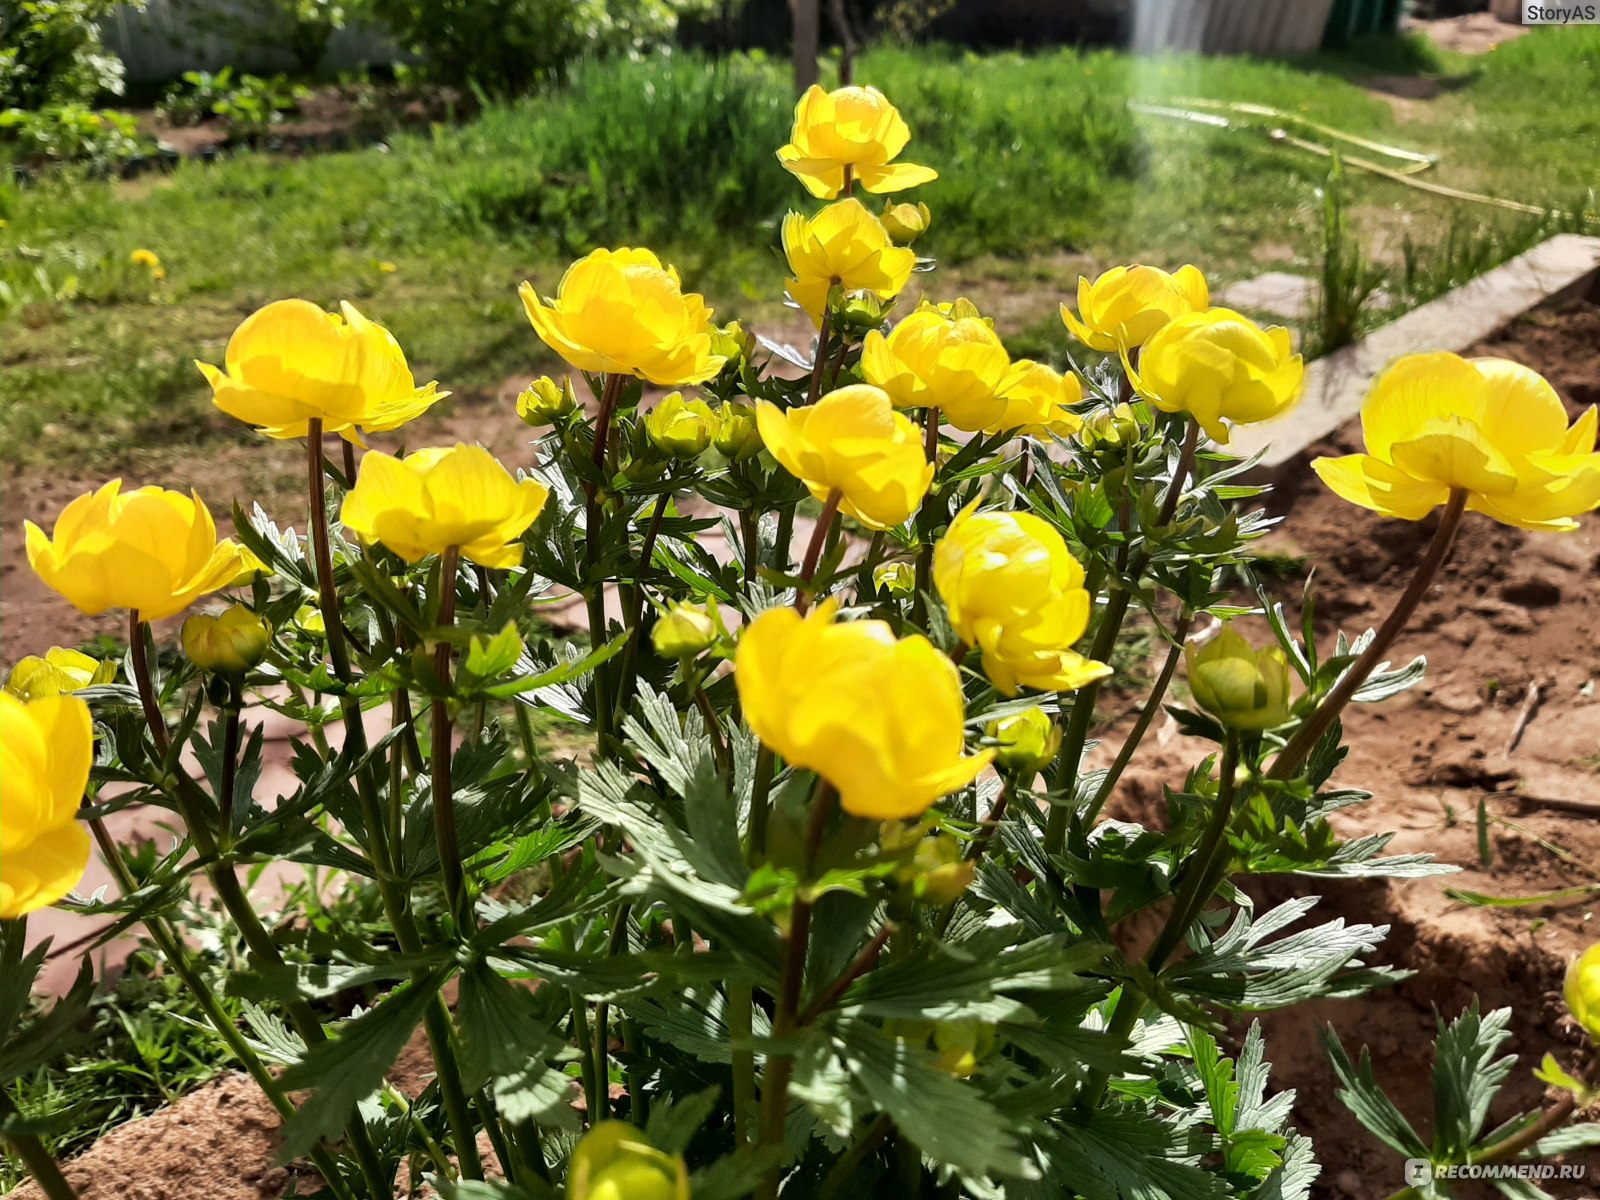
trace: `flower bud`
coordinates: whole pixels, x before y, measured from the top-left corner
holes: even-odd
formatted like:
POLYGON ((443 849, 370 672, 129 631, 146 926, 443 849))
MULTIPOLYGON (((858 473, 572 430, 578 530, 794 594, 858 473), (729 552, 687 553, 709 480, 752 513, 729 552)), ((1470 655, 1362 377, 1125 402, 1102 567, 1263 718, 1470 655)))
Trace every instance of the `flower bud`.
POLYGON ((26 701, 69 694, 83 688, 112 682, 118 672, 115 661, 100 661, 78 651, 62 647, 52 647, 42 656, 27 656, 17 662, 6 680, 4 690, 26 701))
POLYGON ((185 653, 195 665, 203 670, 224 674, 240 674, 262 661, 271 642, 271 628, 267 622, 241 605, 232 605, 219 615, 196 614, 186 619, 181 629, 181 642, 185 653))
POLYGON ((293 619, 294 624, 300 628, 307 635, 320 639, 326 637, 326 629, 325 620, 320 608, 314 605, 306 604, 297 609, 293 619))
POLYGON ((916 573, 912 564, 904 562, 892 562, 881 564, 874 569, 873 576, 874 589, 887 592, 891 597, 909 598, 915 594, 916 584, 916 573))
POLYGON ((999 742, 995 763, 1000 769, 1029 778, 1047 767, 1054 759, 1061 743, 1061 730, 1043 709, 1033 706, 1013 716, 996 719, 987 726, 988 735, 999 742))
POLYGON ((1565 978, 1564 995, 1566 1004, 1573 1018, 1596 1043, 1600 1045, 1600 942, 1590 947, 1570 965, 1565 978))
POLYGON ((940 908, 953 903, 964 894, 975 876, 975 864, 963 858, 961 848, 952 837, 931 836, 923 839, 918 845, 908 869, 914 894, 923 902, 940 908))
POLYGON ((719 637, 718 623, 706 606, 680 602, 671 604, 656 622, 652 632, 652 642, 657 655, 672 659, 687 659, 695 657, 715 644, 719 637))
POLYGON ((570 378, 565 376, 559 384, 548 375, 535 380, 519 394, 516 404, 517 415, 529 426, 538 427, 559 423, 579 408, 570 378))
POLYGON ((1124 402, 1111 407, 1099 407, 1086 416, 1078 436, 1079 441, 1086 446, 1104 445, 1114 447, 1134 441, 1140 436, 1140 428, 1137 416, 1132 407, 1124 402))
POLYGON ((723 327, 711 326, 711 350, 714 355, 720 356, 732 363, 748 357, 755 347, 754 337, 746 331, 739 322, 734 321, 723 327))
POLYGON ((888 312, 894 303, 894 298, 883 299, 867 291, 845 293, 837 306, 838 322, 853 329, 866 330, 876 329, 882 325, 888 312))
POLYGON ((731 461, 744 461, 758 454, 763 446, 753 406, 742 403, 728 402, 723 405, 718 415, 718 423, 713 443, 718 452, 731 461))
POLYGON ((1192 644, 1186 648, 1188 679, 1195 701, 1232 730, 1266 730, 1282 724, 1289 718, 1289 666, 1281 649, 1275 645, 1258 651, 1229 626, 1212 641, 1198 651, 1192 644))
POLYGON ((903 203, 887 204, 881 218, 883 224, 893 241, 902 245, 909 245, 927 230, 931 222, 931 212, 925 203, 903 203))
POLYGON ((567 1200, 690 1200, 688 1170, 681 1156, 667 1155, 648 1142, 642 1132, 627 1122, 608 1120, 597 1123, 579 1141, 572 1154, 567 1187, 567 1200))
POLYGON ((673 392, 662 399, 645 417, 645 430, 650 441, 661 452, 679 459, 693 459, 707 449, 718 426, 717 418, 705 401, 697 397, 686 401, 680 392, 673 392))
POLYGON ((980 1060, 993 1049, 995 1042, 994 1026, 974 1020, 936 1022, 933 1037, 939 1068, 952 1075, 960 1077, 970 1076, 976 1071, 980 1060))

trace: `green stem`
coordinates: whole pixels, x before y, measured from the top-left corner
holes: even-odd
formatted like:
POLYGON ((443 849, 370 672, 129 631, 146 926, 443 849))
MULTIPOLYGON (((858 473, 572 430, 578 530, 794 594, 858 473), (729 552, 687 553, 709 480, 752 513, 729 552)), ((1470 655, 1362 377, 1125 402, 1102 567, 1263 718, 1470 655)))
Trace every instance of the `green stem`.
POLYGON ((1134 725, 1127 735, 1098 792, 1084 814, 1085 826, 1090 825, 1096 820, 1149 729, 1164 699, 1183 653, 1187 633, 1192 621, 1192 614, 1184 612, 1172 631, 1172 641, 1160 672, 1134 725))
POLYGON ((791 563, 791 548, 797 505, 791 504, 784 507, 779 511, 774 550, 774 570, 780 573, 787 573, 791 563))
POLYGON ((608 1092, 598 1074, 596 1056, 590 1051, 593 1045, 587 1014, 587 1001, 574 990, 570 995, 573 1041, 580 1049, 579 1059, 587 1120, 591 1126, 607 1117, 609 1110, 608 1092))
POLYGON ((1408 623, 1449 554, 1464 513, 1469 494, 1463 489, 1452 489, 1427 553, 1401 597, 1368 646, 1276 756, 1266 777, 1279 780, 1292 778, 1301 768, 1345 707, 1383 659, 1408 623))
POLYGON ((736 1149, 749 1145, 757 1113, 755 1055, 750 1043, 753 1036, 753 989, 750 984, 730 981, 727 987, 727 1011, 730 1033, 733 1082, 733 1100, 736 1149))
MULTIPOLYGON (((799 1025, 800 1005, 814 902, 803 887, 794 902, 789 929, 784 938, 785 952, 776 1009, 772 1024, 772 1038, 777 1041, 792 1037, 799 1025)), ((781 1149, 784 1142, 789 1088, 794 1066, 793 1054, 779 1049, 769 1056, 761 1090, 761 1145, 781 1149)), ((836 789, 823 781, 814 799, 805 841, 805 867, 807 878, 812 874, 820 844, 837 799, 836 789)), ((757 1192, 758 1200, 777 1200, 781 1170, 775 1167, 764 1179, 757 1192)))
POLYGON ((820 1184, 815 1200, 833 1200, 853 1173, 872 1151, 886 1138, 893 1128, 892 1119, 887 1115, 881 1115, 867 1127, 843 1155, 838 1159, 820 1184))
MULTIPOLYGON (((281 1117, 288 1119, 296 1109, 269 1069, 245 1039, 192 960, 183 940, 164 918, 151 913, 142 920, 156 946, 205 1015, 209 1023, 281 1117)), ((101 819, 90 819, 87 825, 122 896, 130 895, 139 889, 116 843, 101 819)), ((318 1144, 307 1155, 329 1186, 344 1198, 351 1195, 329 1150, 318 1144)), ((374 1196, 390 1195, 386 1176, 379 1170, 376 1175, 370 1173, 372 1164, 364 1160, 361 1167, 368 1186, 374 1196)))
POLYGON ((648 573, 658 535, 671 494, 664 491, 657 498, 648 527, 642 542, 636 581, 630 589, 626 602, 625 616, 628 630, 628 642, 623 655, 622 668, 612 722, 613 728, 620 728, 624 711, 636 683, 636 667, 643 635, 643 620, 647 598, 644 581, 648 573))
POLYGON ((831 332, 831 314, 824 312, 815 353, 812 373, 808 389, 807 405, 815 404, 819 398, 829 352, 831 332))
POLYGON ((750 833, 753 861, 764 861, 770 817, 771 799, 770 795, 776 767, 775 752, 763 742, 759 748, 754 771, 750 816, 750 833))
MULTIPOLYGON (((591 576, 584 590, 592 645, 598 647, 605 640, 604 580, 599 577, 600 556, 604 530, 605 514, 599 487, 592 481, 585 484, 586 518, 584 541, 585 563, 591 576)), ((597 416, 590 462, 597 473, 605 469, 612 421, 620 396, 625 376, 613 372, 605 377, 597 416)), ((610 672, 608 663, 600 663, 593 672, 597 735, 601 756, 609 755, 612 741, 610 672)))
POLYGON ((319 588, 319 601, 324 620, 327 641, 335 675, 342 682, 349 682, 351 677, 349 653, 345 638, 331 558, 330 531, 327 514, 322 422, 319 417, 308 420, 307 436, 308 456, 308 484, 311 509, 310 522, 315 564, 319 588))
MULTIPOLYGON (((917 527, 920 538, 915 568, 915 589, 912 612, 914 623, 921 623, 926 615, 926 596, 932 587, 932 567, 934 552, 930 515, 934 504, 942 502, 931 484, 917 515, 917 527)), ((933 464, 937 475, 938 440, 940 424, 940 409, 931 405, 926 412, 924 451, 927 461, 933 464)))
MULTIPOLYGON (((53 1156, 37 1136, 13 1132, 4 1139, 11 1145, 39 1188, 49 1200, 79 1200, 78 1194, 62 1173, 53 1156)), ((0 1088, 0 1118, 11 1119, 21 1115, 3 1088, 0 1088)))
MULTIPOLYGON (((1058 854, 1063 846, 1072 811, 1079 771, 1101 681, 1097 680, 1078 690, 1064 733, 1057 770, 1052 789, 1058 797, 1047 819, 1044 849, 1051 854, 1058 854)), ((1095 661, 1108 662, 1128 612, 1132 592, 1118 586, 1112 593, 1102 613, 1101 623, 1088 657, 1095 661)))
MULTIPOLYGON (((452 650, 450 642, 441 636, 434 651, 433 668, 441 691, 434 696, 431 708, 432 740, 430 762, 432 777, 432 801, 435 837, 446 901, 461 936, 471 936, 475 923, 457 833, 453 786, 452 722, 446 692, 450 689, 452 650)), ((459 567, 459 547, 447 547, 442 558, 440 576, 439 628, 447 633, 454 624, 457 575, 459 567)))
MULTIPOLYGON (((609 1117, 609 1002, 602 1000, 597 1004, 594 1030, 593 1053, 596 1065, 596 1072, 602 1088, 602 1117, 609 1117)), ((614 958, 621 953, 626 943, 627 926, 631 913, 631 902, 622 901, 613 912, 607 948, 607 958, 614 958)))
MULTIPOLYGON (((1014 781, 1006 775, 1002 781, 1002 788, 988 816, 964 858, 975 867, 981 862, 993 840, 1007 809, 1014 781)), ((941 916, 935 928, 936 935, 942 938, 946 934, 960 903, 959 899, 950 903, 941 916)))

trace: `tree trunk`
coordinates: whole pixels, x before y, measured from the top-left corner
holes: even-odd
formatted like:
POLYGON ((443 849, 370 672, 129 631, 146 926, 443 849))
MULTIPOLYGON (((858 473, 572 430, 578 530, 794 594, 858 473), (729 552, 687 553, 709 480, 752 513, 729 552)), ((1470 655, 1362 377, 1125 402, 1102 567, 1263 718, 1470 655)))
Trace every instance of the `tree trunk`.
POLYGON ((840 64, 840 86, 850 86, 853 82, 853 70, 856 51, 856 42, 845 9, 845 0, 829 0, 829 13, 842 47, 842 54, 840 64))
POLYGON ((789 0, 793 21, 793 64, 796 92, 801 93, 818 82, 820 76, 818 63, 820 14, 818 0, 789 0))

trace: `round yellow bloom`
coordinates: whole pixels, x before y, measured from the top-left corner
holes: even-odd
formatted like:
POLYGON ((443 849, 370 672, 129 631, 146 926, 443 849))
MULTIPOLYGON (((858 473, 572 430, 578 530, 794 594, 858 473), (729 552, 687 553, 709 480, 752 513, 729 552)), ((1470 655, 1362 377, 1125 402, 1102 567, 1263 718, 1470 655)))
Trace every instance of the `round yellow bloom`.
POLYGON ((1236 730, 1266 730, 1285 724, 1289 715, 1289 667, 1282 649, 1274 645, 1258 651, 1230 626, 1225 626, 1219 635, 1199 650, 1191 643, 1185 649, 1189 685, 1196 702, 1225 725, 1236 730))
POLYGON ((27 656, 17 662, 10 672, 5 685, 5 690, 25 701, 72 693, 83 688, 109 683, 115 679, 118 670, 116 661, 97 660, 78 651, 58 646, 49 649, 44 656, 27 656))
POLYGON ((1446 501, 1452 488, 1469 492, 1467 507, 1507 524, 1530 530, 1570 531, 1578 526, 1574 518, 1600 506, 1600 454, 1596 453, 1596 409, 1591 406, 1569 429, 1562 402, 1550 384, 1533 370, 1501 358, 1466 360, 1448 352, 1406 356, 1396 361, 1376 380, 1363 405, 1362 422, 1367 453, 1315 460, 1311 465, 1327 486, 1344 499, 1389 516, 1415 521, 1446 501))
POLYGON ((1030 777, 1045 769, 1055 758, 1062 740, 1062 731, 1049 714, 1035 705, 1014 715, 990 722, 986 732, 999 743, 996 760, 999 767, 1030 777))
POLYGON ((681 393, 673 392, 662 399, 645 415, 644 422, 646 435, 654 446, 663 453, 681 459, 695 459, 708 448, 718 427, 718 419, 704 399, 695 397, 686 400, 681 393))
POLYGON ((1590 1036, 1596 1043, 1600 1045, 1600 942, 1589 948, 1570 965, 1565 977, 1564 996, 1566 1004, 1573 1018, 1590 1036))
POLYGON ((271 643, 271 624, 237 603, 217 615, 195 614, 185 619, 180 632, 180 640, 185 653, 196 666, 204 670, 230 675, 242 673, 262 661, 271 643))
POLYGON ((462 557, 490 568, 508 568, 520 564, 524 549, 518 540, 543 509, 549 490, 533 479, 517 480, 483 447, 459 444, 452 448, 421 449, 402 459, 374 451, 365 456, 356 487, 346 496, 341 514, 341 523, 367 544, 379 543, 412 564, 429 555, 441 555, 450 547, 458 548, 462 557))
POLYGON ((959 301, 943 310, 927 305, 904 319, 886 336, 874 329, 864 340, 861 363, 865 380, 888 393, 896 407, 937 407, 943 419, 961 430, 973 432, 993 427, 1008 407, 999 394, 1011 366, 1009 355, 989 323, 967 302, 959 301))
POLYGON ((875 88, 847 86, 828 93, 815 84, 802 95, 796 106, 790 143, 778 150, 778 159, 816 198, 833 199, 845 188, 846 168, 865 191, 880 194, 902 191, 938 179, 938 172, 923 166, 892 162, 910 141, 910 131, 897 109, 875 88))
POLYGON ((1305 378, 1302 357, 1293 352, 1289 330, 1278 325, 1264 329, 1233 310, 1214 308, 1181 317, 1166 325, 1145 344, 1136 370, 1124 354, 1125 367, 1136 391, 1156 407, 1170 413, 1188 412, 1215 443, 1225 446, 1229 439, 1229 425, 1262 422, 1284 413, 1298 401, 1305 378))
POLYGON ((764 400, 757 405, 758 426, 765 445, 784 468, 805 483, 815 498, 825 500, 835 488, 842 493, 841 511, 875 529, 901 524, 918 508, 933 478, 933 466, 926 459, 919 430, 891 405, 888 395, 876 387, 852 385, 824 395, 816 405, 782 410, 764 400))
POLYGON ((893 245, 882 223, 858 200, 851 198, 828 206, 812 219, 791 211, 784 219, 781 239, 792 276, 787 282, 789 294, 820 328, 831 288, 836 284, 847 292, 865 291, 880 299, 890 299, 904 288, 915 265, 915 253, 893 245))
POLYGON ((214 404, 222 411, 255 426, 272 439, 289 439, 307 436, 309 420, 321 419, 324 432, 338 433, 359 445, 363 435, 397 429, 448 395, 431 382, 419 389, 399 344, 386 328, 367 319, 348 302, 341 303, 341 315, 329 313, 307 300, 291 299, 270 303, 243 320, 229 340, 223 369, 199 361, 195 363, 212 387, 214 404))
POLYGON ((569 376, 559 383, 547 376, 535 380, 517 396, 516 409, 519 418, 532 427, 556 424, 579 409, 569 376))
POLYGON ((767 609, 747 625, 739 642, 734 676, 746 720, 758 737, 792 765, 814 771, 838 789, 844 811, 876 821, 916 817, 945 795, 969 785, 993 757, 989 752, 964 757, 963 700, 957 669, 922 635, 897 640, 890 626, 883 621, 835 622, 839 598, 830 597, 803 619, 793 608, 767 609))
POLYGON ((57 518, 52 538, 31 521, 26 523, 26 548, 30 564, 42 581, 90 616, 114 608, 134 609, 147 622, 176 614, 202 596, 230 585, 256 561, 229 538, 218 542, 214 520, 198 494, 186 495, 152 486, 121 493, 121 480, 113 480, 94 492, 71 501, 57 518))
POLYGON ((129 257, 129 261, 133 265, 152 269, 160 267, 161 261, 158 255, 149 249, 140 248, 132 251, 129 257))
POLYGON ((1020 436, 1043 438, 1049 435, 1065 438, 1082 430, 1083 420, 1070 409, 1084 400, 1082 386, 1076 375, 1058 373, 1047 365, 1029 360, 1017 360, 1001 383, 998 395, 1004 406, 1001 413, 985 432, 1015 431, 1020 436))
POLYGON ((996 688, 1010 696, 1023 687, 1052 691, 1072 691, 1111 674, 1111 668, 1070 649, 1087 628, 1091 604, 1082 567, 1069 552, 1059 533, 1039 517, 1023 512, 975 512, 976 502, 960 512, 934 550, 933 582, 946 605, 952 628, 963 641, 982 650, 984 671, 996 688))
POLYGON ((675 659, 692 658, 714 645, 720 636, 718 624, 712 613, 706 606, 683 602, 670 604, 652 628, 652 644, 657 654, 665 658, 675 659))
POLYGON ((539 337, 573 367, 586 372, 634 375, 665 387, 702 383, 718 374, 726 359, 712 350, 711 310, 699 294, 683 293, 676 269, 664 267, 655 254, 645 249, 598 249, 571 265, 562 277, 555 301, 543 302, 530 283, 524 282, 518 290, 528 317, 539 337))
POLYGON ((1078 286, 1078 311, 1075 315, 1064 303, 1060 312, 1067 329, 1081 342, 1092 349, 1107 352, 1139 348, 1172 320, 1209 307, 1209 288, 1201 271, 1189 264, 1170 274, 1154 267, 1137 265, 1111 268, 1092 283, 1081 275, 1078 286))
POLYGON ((81 880, 89 858, 90 838, 75 819, 93 760, 92 725, 87 705, 75 696, 48 697, 25 702, 9 692, 0 692, 0 919, 13 919, 61 900, 81 880))
POLYGON ((568 1200, 690 1200, 689 1172, 681 1156, 668 1155, 650 1143, 643 1132, 627 1122, 608 1120, 596 1123, 577 1143, 572 1156, 566 1191, 568 1200))

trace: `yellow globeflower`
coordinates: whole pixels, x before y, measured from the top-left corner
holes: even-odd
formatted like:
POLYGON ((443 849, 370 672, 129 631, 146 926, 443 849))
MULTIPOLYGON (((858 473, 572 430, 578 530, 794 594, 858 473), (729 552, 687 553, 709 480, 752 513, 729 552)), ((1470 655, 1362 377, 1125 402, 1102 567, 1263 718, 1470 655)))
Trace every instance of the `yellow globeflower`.
POLYGON ((1040 438, 1050 435, 1065 438, 1083 429, 1083 420, 1070 409, 1083 401, 1082 386, 1076 375, 1058 373, 1047 365, 1029 360, 1017 360, 1002 381, 998 395, 1004 406, 1000 414, 984 432, 1014 431, 1021 436, 1040 438))
POLYGON ((835 488, 842 493, 841 511, 875 529, 901 524, 918 508, 933 478, 933 468, 926 458, 920 433, 905 415, 895 412, 886 393, 875 387, 854 384, 823 396, 816 405, 783 410, 764 400, 758 404, 757 419, 762 441, 783 467, 806 484, 815 498, 824 501, 835 488))
POLYGON ((452 448, 421 449, 402 459, 374 451, 365 455, 356 487, 346 496, 340 521, 366 544, 379 543, 412 564, 455 546, 463 557, 486 567, 507 568, 520 564, 524 548, 518 540, 543 509, 549 490, 533 479, 517 480, 484 448, 459 444, 452 448))
POLYGON ((749 623, 740 640, 736 658, 736 684, 746 720, 756 735, 793 765, 816 772, 838 789, 842 808, 853 815, 879 820, 917 817, 944 795, 967 786, 993 757, 989 752, 964 757, 963 700, 957 669, 923 635, 896 640, 890 625, 882 621, 835 622, 839 598, 831 597, 803 618, 792 608, 768 609, 749 623))
POLYGON ((1196 702, 1230 729, 1256 731, 1274 728, 1288 721, 1290 680, 1287 658, 1276 644, 1258 651, 1229 625, 1217 637, 1198 650, 1192 643, 1185 648, 1189 684, 1196 702))
POLYGON ((539 337, 577 370, 638 376, 664 387, 701 383, 718 374, 726 359, 713 352, 711 312, 700 295, 682 291, 678 274, 646 249, 598 249, 567 268, 554 301, 543 301, 529 282, 522 283, 518 291, 528 316, 539 337))
POLYGON ((690 1200, 690 1180, 686 1163, 680 1155, 669 1155, 655 1147, 641 1130, 625 1121, 607 1120, 596 1123, 577 1143, 572 1154, 566 1189, 567 1200, 690 1200))
POLYGON ((1022 687, 1051 691, 1072 691, 1111 674, 1111 668, 1070 649, 1084 635, 1092 601, 1084 586, 1084 572, 1057 531, 1035 515, 1019 512, 975 512, 975 503, 960 512, 934 550, 933 583, 946 604, 952 628, 965 643, 982 650, 984 671, 999 691, 1012 696, 1022 687))
POLYGON ((778 150, 779 161, 817 198, 835 199, 845 187, 846 172, 869 193, 894 193, 936 180, 937 172, 925 166, 892 162, 910 140, 910 131, 896 108, 875 88, 850 86, 827 92, 813 84, 797 102, 790 142, 778 150))
POLYGON ((1109 269, 1092 283, 1080 275, 1077 315, 1063 303, 1060 313, 1068 330, 1088 348, 1108 352, 1138 348, 1172 320, 1209 307, 1209 288, 1199 269, 1189 264, 1170 274, 1155 267, 1136 265, 1109 269))
POLYGON ((109 683, 116 678, 117 662, 97 660, 78 651, 58 646, 48 649, 44 656, 26 656, 15 664, 6 681, 5 690, 25 701, 72 693, 83 688, 109 683))
POLYGON ((883 224, 857 199, 849 198, 830 205, 812 219, 791 211, 784 220, 781 239, 792 276, 787 282, 789 294, 820 328, 831 288, 836 284, 847 292, 865 291, 884 301, 903 290, 915 265, 915 252, 894 246, 883 224))
POLYGON ((902 320, 887 336, 872 330, 864 340, 861 364, 866 381, 887 391, 896 407, 938 407, 944 420, 969 433, 993 427, 1008 407, 998 393, 1011 367, 1008 353, 990 325, 969 302, 959 301, 942 308, 925 306, 902 320))
POLYGON ((30 563, 43 582, 90 616, 114 608, 136 609, 143 620, 157 620, 178 613, 202 596, 230 585, 257 560, 229 538, 218 542, 214 521, 200 497, 148 486, 122 494, 120 480, 113 480, 93 493, 76 498, 59 514, 51 537, 31 521, 26 523, 26 548, 30 563))
POLYGON ((363 434, 392 430, 413 419, 450 393, 438 391, 436 382, 418 388, 399 344, 386 328, 367 319, 349 303, 341 303, 341 315, 330 313, 303 299, 271 302, 245 319, 230 337, 222 370, 205 362, 195 362, 212 387, 214 404, 222 411, 259 428, 267 436, 278 439, 305 437, 310 419, 321 419, 325 431, 359 443, 363 434))
POLYGON ((1446 501, 1456 487, 1469 493, 1467 507, 1504 523, 1530 530, 1570 531, 1578 526, 1575 518, 1600 506, 1600 454, 1596 453, 1596 410, 1592 406, 1569 428, 1561 400, 1546 379, 1527 367, 1502 359, 1466 360, 1450 353, 1429 353, 1401 357, 1376 380, 1363 405, 1362 422, 1367 453, 1313 460, 1312 466, 1324 483, 1342 498, 1385 515, 1415 521, 1446 501))
POLYGON ((1591 946, 1569 966, 1564 983, 1564 999, 1571 1015, 1596 1043, 1600 1045, 1600 943, 1591 946))
POLYGON ((1268 420, 1290 409, 1299 399, 1305 378, 1302 357, 1293 352, 1289 331, 1280 325, 1263 329, 1232 309, 1214 308, 1183 316, 1166 325, 1145 344, 1136 370, 1125 357, 1125 366, 1135 390, 1157 408, 1170 413, 1188 412, 1215 443, 1227 445, 1230 424, 1247 424, 1268 420))
POLYGON ((654 447, 666 455, 686 460, 696 458, 708 448, 719 426, 719 419, 702 397, 692 397, 686 400, 680 392, 673 392, 662 399, 644 416, 645 433, 654 447))
POLYGON ((89 858, 90 838, 75 819, 93 761, 91 720, 87 705, 75 696, 53 696, 25 702, 9 692, 0 692, 0 919, 14 919, 59 901, 81 880, 89 858))

